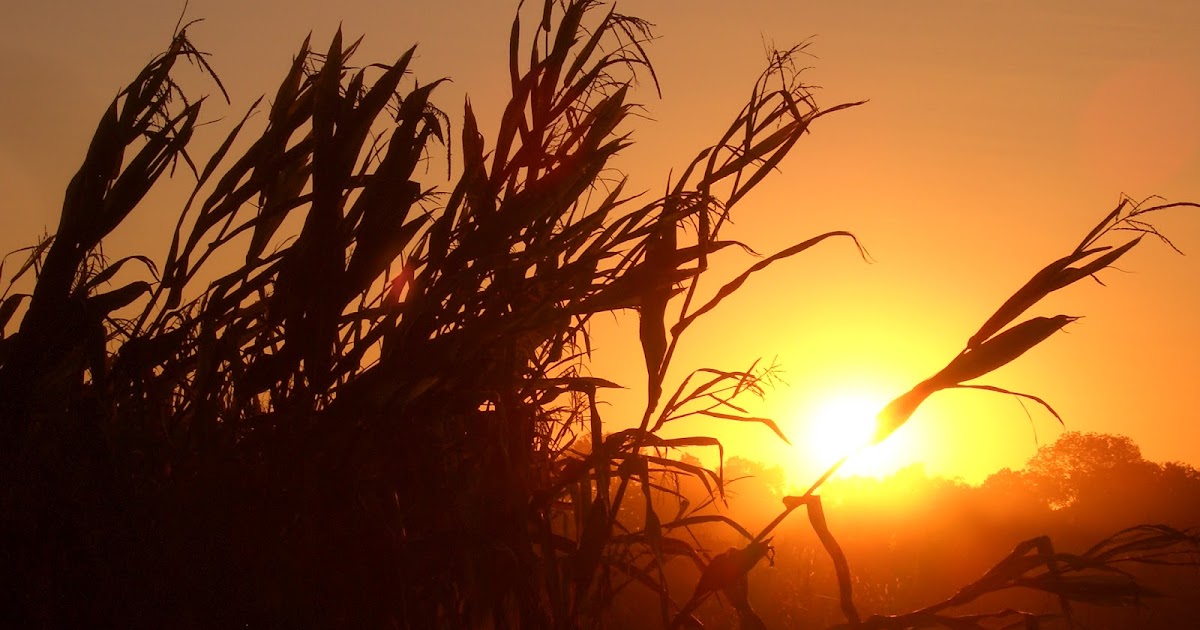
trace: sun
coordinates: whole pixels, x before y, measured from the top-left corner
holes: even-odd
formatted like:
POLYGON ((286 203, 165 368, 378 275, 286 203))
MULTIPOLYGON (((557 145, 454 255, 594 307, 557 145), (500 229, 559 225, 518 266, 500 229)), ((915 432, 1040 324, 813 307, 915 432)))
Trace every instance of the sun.
POLYGON ((827 459, 835 461, 844 455, 848 455, 867 444, 873 437, 876 423, 874 417, 879 408, 875 402, 865 397, 843 395, 826 400, 817 408, 811 421, 809 441, 816 455, 820 455, 822 460, 827 459))
POLYGON ((876 430, 876 415, 887 403, 886 398, 865 393, 844 392, 831 395, 814 405, 803 420, 807 427, 803 448, 808 469, 815 468, 823 471, 843 457, 849 456, 839 471, 840 476, 867 476, 884 477, 913 462, 915 454, 901 430, 880 444, 870 445, 876 430))

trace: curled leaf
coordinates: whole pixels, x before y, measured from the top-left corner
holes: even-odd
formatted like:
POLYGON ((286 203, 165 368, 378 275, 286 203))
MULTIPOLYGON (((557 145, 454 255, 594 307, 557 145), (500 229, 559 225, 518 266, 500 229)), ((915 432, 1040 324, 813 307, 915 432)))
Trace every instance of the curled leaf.
POLYGON ((939 389, 951 386, 983 376, 1007 364, 1040 343, 1078 317, 1059 315, 1053 317, 1036 317, 1021 323, 999 334, 973 349, 968 349, 960 354, 932 379, 939 389))
POLYGON ((127 306, 142 295, 150 291, 150 285, 144 281, 135 281, 117 289, 101 294, 95 295, 88 299, 88 304, 91 309, 100 314, 106 315, 114 311, 127 306))
POLYGON ((925 381, 892 401, 881 410, 876 419, 876 431, 872 439, 872 443, 879 443, 888 437, 896 430, 908 421, 922 402, 938 389, 930 386, 929 381, 925 381))

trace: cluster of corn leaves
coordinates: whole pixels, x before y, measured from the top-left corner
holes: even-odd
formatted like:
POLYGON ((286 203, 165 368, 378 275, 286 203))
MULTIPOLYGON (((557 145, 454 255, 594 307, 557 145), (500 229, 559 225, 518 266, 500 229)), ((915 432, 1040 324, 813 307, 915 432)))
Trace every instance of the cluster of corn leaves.
MULTIPOLYGON (((671 556, 686 555, 702 569, 721 564, 680 535, 691 526, 717 521, 751 535, 732 521, 682 506, 671 519, 657 514, 672 475, 696 475, 719 496, 721 474, 663 456, 663 448, 720 445, 710 437, 663 439, 657 429, 691 414, 775 425, 746 415, 733 400, 758 388, 763 371, 697 371, 660 407, 667 365, 682 333, 759 269, 844 232, 822 235, 764 260, 705 299, 697 286, 712 254, 739 243, 718 238, 729 212, 786 155, 822 111, 799 82, 788 51, 776 55, 729 129, 659 200, 636 204, 608 164, 629 142, 624 130, 633 80, 653 73, 643 48, 650 26, 589 1, 547 2, 514 20, 509 54, 512 95, 492 141, 484 141, 469 101, 464 105, 460 147, 461 175, 447 194, 421 182, 433 145, 449 143, 447 116, 430 102, 438 82, 416 85, 408 78, 412 49, 394 63, 354 67, 355 48, 338 34, 323 54, 304 43, 269 105, 255 104, 206 162, 197 165, 186 152, 204 101, 189 102, 171 76, 181 60, 208 66, 183 32, 112 102, 66 195, 58 231, 33 249, 9 285, 33 270, 32 292, 5 294, 0 317, 20 323, 0 344, 5 469, 6 555, 12 562, 19 621, 48 625, 105 619, 154 625, 185 617, 221 624, 279 618, 301 625, 408 626, 571 626, 598 617, 621 587, 642 583, 661 595, 664 625, 678 610, 661 567, 671 556), (580 373, 592 315, 635 309, 647 368, 648 403, 639 428, 610 433, 597 410, 597 390, 615 383, 580 373), (161 175, 183 160, 197 178, 162 262, 140 255, 108 261, 101 242, 132 213, 161 175), (588 451, 571 447, 578 434, 591 442, 588 451), (258 137, 242 137, 261 121, 258 137)), ((696 594, 717 591, 710 576, 696 594)))
POLYGON ((1062 423, 1061 417, 1040 397, 995 386, 967 383, 985 376, 1011 362, 1079 318, 1062 314, 1051 317, 1035 316, 1016 324, 1012 323, 1045 297, 1084 278, 1100 281, 1096 274, 1111 267, 1123 256, 1139 244, 1147 234, 1180 251, 1148 221, 1150 214, 1181 207, 1200 207, 1190 202, 1160 203, 1135 202, 1124 196, 1114 209, 1099 222, 1070 253, 1046 265, 1001 305, 969 339, 965 347, 940 371, 889 403, 880 414, 875 441, 881 441, 905 423, 925 399, 938 391, 954 388, 969 388, 1014 395, 1037 403, 1048 410, 1062 423), (1118 232, 1137 233, 1135 237, 1118 246, 1099 244, 1104 237, 1118 232))

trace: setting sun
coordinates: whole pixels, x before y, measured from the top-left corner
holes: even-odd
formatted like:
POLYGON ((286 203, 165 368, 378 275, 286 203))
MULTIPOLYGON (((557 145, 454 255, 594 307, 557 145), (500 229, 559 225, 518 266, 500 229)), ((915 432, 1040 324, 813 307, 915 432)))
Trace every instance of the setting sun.
POLYGON ((816 405, 806 419, 808 430, 804 456, 810 466, 814 464, 825 470, 844 456, 850 456, 837 473, 841 476, 865 476, 884 477, 917 460, 917 454, 904 431, 897 432, 880 444, 869 445, 876 429, 876 414, 886 405, 886 398, 866 393, 840 393, 832 395, 816 405))
POLYGON ((875 430, 875 414, 880 407, 876 402, 865 397, 849 396, 840 396, 828 400, 817 409, 810 432, 811 446, 815 455, 835 460, 868 444, 875 430))

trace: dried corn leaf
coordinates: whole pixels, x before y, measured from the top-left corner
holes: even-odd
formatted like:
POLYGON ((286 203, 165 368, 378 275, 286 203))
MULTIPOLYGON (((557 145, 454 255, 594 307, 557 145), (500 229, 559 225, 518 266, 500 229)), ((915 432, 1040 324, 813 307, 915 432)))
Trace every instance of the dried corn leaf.
POLYGON ((143 295, 149 293, 151 288, 148 282, 142 281, 135 281, 117 289, 107 292, 91 296, 87 301, 89 309, 98 314, 106 315, 128 305, 143 295))
POLYGON ((941 371, 930 380, 940 389, 978 378, 991 372, 1007 364, 1042 342, 1050 336, 1078 318, 1064 315, 1058 315, 1053 317, 1038 317, 1032 318, 998 334, 975 348, 966 350, 955 358, 941 371))

